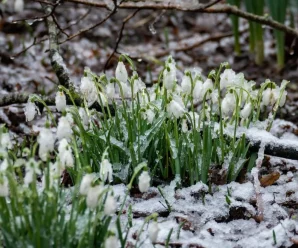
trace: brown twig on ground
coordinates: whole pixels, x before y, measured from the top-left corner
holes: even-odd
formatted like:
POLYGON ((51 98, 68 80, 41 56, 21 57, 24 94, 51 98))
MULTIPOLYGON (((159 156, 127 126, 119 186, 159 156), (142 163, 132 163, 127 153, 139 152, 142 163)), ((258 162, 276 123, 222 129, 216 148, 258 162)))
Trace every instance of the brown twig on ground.
POLYGON ((118 37, 116 41, 115 47, 114 47, 113 51, 107 60, 104 67, 104 72, 105 72, 108 65, 113 56, 114 56, 115 52, 117 52, 118 47, 121 40, 123 36, 123 33, 126 23, 136 15, 139 11, 140 10, 137 10, 135 11, 124 19, 122 23, 122 24, 118 37))
MULTIPOLYGON (((298 38, 298 30, 295 29, 273 20, 265 16, 261 16, 246 12, 241 10, 234 6, 226 5, 225 4, 210 8, 210 7, 220 1, 215 1, 211 3, 207 4, 202 4, 195 8, 186 8, 180 5, 176 4, 162 4, 154 2, 149 1, 145 1, 141 3, 143 4, 131 2, 125 2, 119 5, 118 8, 129 9, 148 9, 159 10, 157 9, 173 10, 190 12, 205 13, 216 14, 220 13, 233 14, 242 18, 262 24, 290 34, 298 38)), ((65 2, 69 2, 81 4, 96 7, 103 8, 107 8, 106 3, 102 2, 98 2, 87 0, 64 0, 65 2)))

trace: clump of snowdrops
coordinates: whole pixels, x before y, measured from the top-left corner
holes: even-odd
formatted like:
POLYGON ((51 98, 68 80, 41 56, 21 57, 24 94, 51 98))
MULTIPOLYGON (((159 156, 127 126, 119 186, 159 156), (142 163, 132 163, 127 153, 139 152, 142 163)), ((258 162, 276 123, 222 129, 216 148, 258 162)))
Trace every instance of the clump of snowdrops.
MULTIPOLYGON (((210 72, 208 77, 204 77, 198 70, 187 70, 181 79, 177 80, 177 70, 175 61, 172 57, 168 58, 157 82, 152 87, 147 87, 138 74, 132 61, 127 56, 121 55, 117 66, 114 77, 108 77, 104 74, 96 75, 86 68, 79 90, 80 98, 84 99, 82 106, 75 106, 75 94, 61 86, 56 98, 56 109, 63 112, 57 126, 57 136, 59 140, 72 137, 69 141, 71 146, 75 151, 75 161, 71 160, 69 156, 61 157, 64 165, 71 164, 75 166, 70 169, 74 176, 79 168, 90 166, 93 172, 100 172, 104 166, 101 160, 102 155, 109 146, 106 158, 111 162, 116 181, 128 182, 138 164, 147 162, 151 177, 166 180, 171 180, 175 177, 182 178, 182 183, 190 185, 200 181, 207 183, 210 169, 219 169, 229 182, 235 180, 245 164, 254 162, 248 160, 249 143, 244 135, 237 132, 239 128, 248 128, 262 120, 265 124, 267 130, 271 129, 272 122, 279 107, 285 105, 286 95, 285 87, 288 81, 283 81, 280 86, 271 81, 267 80, 258 87, 255 82, 246 80, 242 73, 237 74, 225 63, 221 64, 219 68, 210 72), (73 106, 66 106, 66 96, 72 100, 73 106), (132 72, 129 76, 127 69, 128 64, 132 72), (95 111, 94 106, 101 110, 95 111)), ((32 96, 26 107, 26 112, 28 120, 32 119, 37 111, 33 101, 40 101, 37 96, 32 96)))
MULTIPOLYGON (((113 180, 111 164, 106 158, 107 153, 103 153, 101 162, 102 168, 99 174, 92 173, 90 169, 78 170, 76 183, 73 187, 65 188, 62 183, 62 176, 68 168, 74 167, 74 159, 69 137, 58 138, 47 128, 41 130, 36 143, 31 148, 17 147, 12 140, 3 124, 0 128, 0 243, 6 247, 107 247, 111 248, 126 247, 129 230, 132 226, 131 216, 132 218, 131 206, 125 206, 127 196, 128 191, 121 201, 115 197, 112 187, 108 184, 113 180), (119 220, 124 208, 127 207, 128 223, 119 220), (49 156, 54 150, 57 156, 49 156)), ((139 186, 142 192, 148 191, 150 179, 145 162, 136 167, 131 181, 127 186, 127 191, 131 189, 135 177, 140 175, 139 186)), ((150 240, 153 232, 156 237, 158 231, 151 228, 148 232, 150 240)), ((152 219, 157 220, 157 215, 153 214, 146 219, 146 223, 152 219)))

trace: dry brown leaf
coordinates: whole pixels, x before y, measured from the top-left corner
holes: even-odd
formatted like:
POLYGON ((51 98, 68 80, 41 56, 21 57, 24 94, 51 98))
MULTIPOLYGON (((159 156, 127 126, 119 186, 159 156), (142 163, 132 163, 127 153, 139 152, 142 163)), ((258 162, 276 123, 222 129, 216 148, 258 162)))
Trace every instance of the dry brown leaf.
POLYGON ((262 176, 260 180, 260 182, 262 187, 266 187, 271 185, 275 183, 279 178, 280 177, 280 173, 276 171, 273 172, 267 175, 262 176))

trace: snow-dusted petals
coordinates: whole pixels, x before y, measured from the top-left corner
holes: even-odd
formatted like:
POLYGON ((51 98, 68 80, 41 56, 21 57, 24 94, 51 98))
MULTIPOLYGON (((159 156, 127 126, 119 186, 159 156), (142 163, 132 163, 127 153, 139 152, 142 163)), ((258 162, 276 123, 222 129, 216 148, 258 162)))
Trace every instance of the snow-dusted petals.
POLYGON ((186 111, 185 106, 183 102, 181 97, 177 96, 173 96, 173 98, 169 104, 167 106, 167 111, 169 115, 170 116, 174 116, 175 118, 179 118, 183 116, 186 111))
POLYGON ((105 241, 105 246, 103 247, 110 248, 118 248, 119 246, 119 242, 117 237, 113 235, 114 236, 109 236, 105 241))
POLYGON ((148 124, 152 124, 153 121, 155 116, 155 112, 151 109, 149 108, 143 113, 143 117, 146 121, 147 119, 148 124))
POLYGON ((68 143, 68 142, 64 137, 60 142, 58 147, 59 157, 61 164, 61 165, 63 168, 68 167, 73 167, 74 165, 74 159, 71 148, 68 143))
POLYGON ((36 114, 36 111, 38 111, 37 107, 34 102, 28 101, 25 107, 25 111, 26 121, 32 121, 34 118, 36 114))
POLYGON ((221 107, 222 113, 224 117, 230 115, 234 110, 236 106, 236 102, 235 97, 233 93, 227 93, 223 100, 222 99, 221 107))
POLYGON ((45 160, 46 162, 48 153, 53 151, 54 150, 54 146, 55 140, 54 136, 50 129, 44 128, 40 130, 40 132, 37 140, 39 144, 39 156, 44 162, 45 160))
POLYGON ((105 88, 105 93, 108 99, 114 99, 115 97, 115 87, 114 83, 108 83, 105 88))
POLYGON ((157 222, 155 221, 153 222, 149 225, 148 232, 149 238, 152 243, 155 243, 157 240, 158 234, 160 230, 160 229, 157 222))
POLYGON ((149 174, 148 171, 143 171, 139 177, 138 187, 139 187, 140 192, 147 192, 150 186, 150 181, 151 179, 149 174))
POLYGON ((252 105, 251 102, 247 102, 249 103, 246 103, 244 107, 240 112, 241 119, 242 118, 244 118, 245 119, 249 117, 251 113, 252 109, 252 105))
POLYGON ((126 83, 128 79, 128 74, 125 66, 123 62, 121 61, 119 61, 117 66, 116 69, 115 73, 116 79, 117 79, 121 82, 126 83))
POLYGON ((88 190, 86 199, 86 203, 89 208, 93 209, 97 207, 99 203, 99 197, 103 190, 103 187, 100 185, 96 185, 98 186, 90 187, 88 190))
POLYGON ((109 193, 106 199, 104 207, 104 211, 105 215, 111 215, 115 213, 116 211, 116 206, 117 208, 115 197, 110 194, 109 193))
POLYGON ((187 94, 190 94, 191 92, 191 80, 189 76, 185 75, 184 75, 182 79, 181 87, 183 92, 187 94))
POLYGON ((131 96, 131 88, 129 84, 127 83, 120 82, 123 94, 123 97, 126 98, 130 98, 131 96))
POLYGON ((83 124, 85 127, 88 127, 89 123, 89 117, 84 108, 80 107, 79 110, 79 114, 83 124))
POLYGON ((88 193, 89 188, 90 188, 93 181, 95 177, 95 174, 86 174, 83 178, 81 182, 79 191, 81 195, 87 195, 88 193))
POLYGON ((71 126, 67 117, 61 116, 63 117, 60 117, 57 129, 57 139, 60 140, 64 138, 69 139, 71 137, 72 133, 72 131, 71 126))
POLYGON ((0 176, 0 197, 7 197, 9 194, 9 188, 8 179, 4 176, 0 176))
POLYGON ((236 83, 236 73, 231 69, 225 69, 223 73, 220 76, 220 89, 223 89, 233 85, 236 83))
MULTIPOLYGON (((213 84, 212 80, 208 78, 203 84, 203 98, 204 96, 208 90, 213 90, 213 84)), ((211 96, 207 95, 206 99, 209 99, 210 97, 211 96)))
POLYGON ((195 100, 202 101, 203 99, 203 85, 202 81, 197 81, 194 88, 193 93, 193 97, 195 100))
POLYGON ((138 78, 134 80, 134 88, 133 86, 134 95, 138 93, 139 92, 140 92, 146 88, 146 85, 145 84, 139 76, 138 78))
POLYGON ((105 159, 101 162, 100 173, 100 180, 101 178, 102 182, 106 182, 108 179, 108 181, 110 184, 113 180, 113 173, 112 164, 106 159, 105 159))
POLYGON ((97 90, 95 85, 93 81, 88 77, 83 77, 81 80, 80 90, 82 94, 86 99, 88 103, 88 106, 91 106, 94 102, 98 100, 97 90))
POLYGON ((175 63, 173 60, 170 64, 169 62, 163 72, 163 83, 164 87, 168 90, 172 90, 174 88, 176 81, 176 68, 175 63))
POLYGON ((0 147, 2 147, 7 149, 11 149, 12 148, 12 144, 9 133, 2 133, 0 139, 0 147))
POLYGON ((62 92, 64 91, 58 91, 56 94, 55 100, 56 108, 57 110, 61 112, 65 110, 66 106, 66 97, 64 93, 62 92))

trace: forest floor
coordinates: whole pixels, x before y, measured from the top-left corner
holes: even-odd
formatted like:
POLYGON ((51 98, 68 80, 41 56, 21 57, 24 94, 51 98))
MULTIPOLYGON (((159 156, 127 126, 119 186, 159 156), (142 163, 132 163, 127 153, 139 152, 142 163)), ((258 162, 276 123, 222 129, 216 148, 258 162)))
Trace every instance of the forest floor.
MULTIPOLYGON (((245 20, 240 21, 242 54, 237 57, 234 53, 229 16, 222 14, 213 15, 167 11, 140 10, 125 26, 117 51, 108 64, 109 57, 115 48, 123 20, 134 11, 122 10, 99 27, 61 45, 61 53, 74 81, 78 86, 85 67, 89 67, 94 73, 100 74, 105 70, 108 75, 113 75, 120 53, 126 53, 133 59, 143 81, 149 85, 157 81, 158 74, 166 57, 170 54, 175 58, 179 70, 178 79, 182 76, 185 69, 197 67, 205 75, 222 63, 228 61, 235 72, 243 72, 246 78, 261 83, 268 78, 278 83, 284 79, 289 80, 287 104, 280 112, 271 133, 277 137, 294 141, 298 144, 298 73, 297 67, 298 55, 298 46, 293 46, 293 37, 286 37, 286 66, 281 72, 276 69, 273 33, 271 29, 265 29, 264 37, 265 43, 265 60, 262 66, 255 65, 253 56, 249 51, 249 41, 248 24, 245 20)), ((251 175, 247 175, 236 182, 222 185, 218 183, 211 186, 211 190, 205 185, 198 183, 192 187, 175 190, 174 180, 171 185, 163 185, 164 194, 171 206, 170 212, 164 200, 155 186, 146 194, 132 193, 126 204, 133 204, 134 225, 129 236, 131 247, 139 239, 143 247, 152 247, 144 232, 140 238, 137 234, 145 217, 154 212, 159 212, 160 231, 156 247, 163 247, 171 229, 173 230, 169 247, 298 247, 298 161, 269 156, 265 156, 260 177, 264 179, 261 189, 263 209, 263 219, 259 219, 256 193, 251 175)), ((28 49, 25 53, 19 54, 24 48, 31 45, 35 38, 42 39, 46 33, 45 23, 39 20, 14 23, 13 20, 42 15, 39 3, 29 3, 24 12, 18 15, 12 13, 8 4, 0 22, 0 93, 25 92, 54 95, 57 89, 57 79, 52 69, 48 55, 48 41, 43 42, 28 49)), ((58 21, 62 27, 68 27, 66 32, 70 34, 99 20, 107 14, 106 10, 63 4, 56 9, 58 21)), ((15 105, 0 108, 0 123, 5 123, 13 133, 21 136, 36 134, 39 126, 44 124, 42 118, 29 124, 25 122, 23 106, 15 105)), ((123 196, 125 189, 125 185, 115 185, 116 195, 123 196)), ((61 42, 67 37, 63 34, 59 35, 61 42)))

